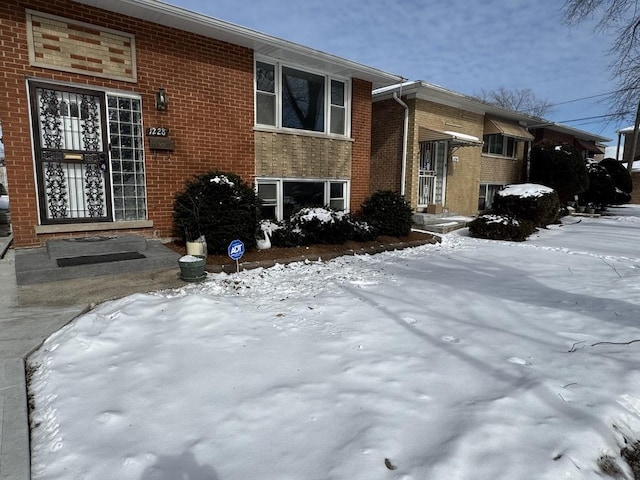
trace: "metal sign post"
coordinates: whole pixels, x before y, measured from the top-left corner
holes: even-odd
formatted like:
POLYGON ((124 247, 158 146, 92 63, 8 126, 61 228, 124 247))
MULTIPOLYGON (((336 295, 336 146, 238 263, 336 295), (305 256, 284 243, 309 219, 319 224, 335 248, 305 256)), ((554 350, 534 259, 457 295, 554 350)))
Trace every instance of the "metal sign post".
POLYGON ((228 250, 228 256, 232 259, 236 261, 236 273, 239 273, 239 265, 238 260, 242 257, 245 252, 245 248, 244 244, 241 240, 237 239, 232 241, 229 245, 228 250))

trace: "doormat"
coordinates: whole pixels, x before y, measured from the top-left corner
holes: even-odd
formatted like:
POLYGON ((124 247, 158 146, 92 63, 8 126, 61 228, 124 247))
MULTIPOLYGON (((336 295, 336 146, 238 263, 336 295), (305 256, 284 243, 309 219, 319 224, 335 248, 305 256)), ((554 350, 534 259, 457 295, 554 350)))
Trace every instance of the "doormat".
POLYGON ((73 257, 61 258, 57 259, 57 263, 58 267, 65 267, 74 266, 95 264, 129 260, 141 259, 146 258, 144 255, 138 252, 123 252, 121 253, 114 253, 73 257))

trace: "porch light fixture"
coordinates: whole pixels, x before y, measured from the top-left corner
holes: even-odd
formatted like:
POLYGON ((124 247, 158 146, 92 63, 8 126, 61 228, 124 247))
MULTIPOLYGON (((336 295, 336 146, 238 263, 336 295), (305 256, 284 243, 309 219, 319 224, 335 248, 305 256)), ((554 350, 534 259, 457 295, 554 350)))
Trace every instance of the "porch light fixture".
POLYGON ((168 99, 166 91, 164 88, 160 87, 156 93, 155 95, 156 105, 156 109, 159 111, 166 111, 167 109, 168 103, 168 99))

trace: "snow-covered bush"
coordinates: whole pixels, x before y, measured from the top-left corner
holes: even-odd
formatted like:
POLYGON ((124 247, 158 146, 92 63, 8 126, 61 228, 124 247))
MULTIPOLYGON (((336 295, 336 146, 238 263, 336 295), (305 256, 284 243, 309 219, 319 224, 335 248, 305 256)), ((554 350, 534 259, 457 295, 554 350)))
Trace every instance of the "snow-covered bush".
POLYGON ((365 222, 356 220, 347 212, 331 210, 324 208, 303 208, 281 224, 281 228, 274 231, 271 240, 273 245, 286 247, 315 244, 341 244, 351 240, 356 241, 363 241, 375 239, 375 230, 365 222))
POLYGON ((536 184, 516 184, 507 186, 496 194, 493 204, 493 212, 515 218, 530 221, 535 226, 543 227, 552 223, 558 219, 560 211, 560 203, 558 195, 552 188, 536 184))
POLYGON ((410 206, 402 196, 398 193, 390 191, 377 191, 364 201, 362 205, 362 214, 365 221, 375 228, 377 235, 401 236, 405 236, 410 233, 412 222, 412 211, 410 206))
POLYGON ((240 177, 234 174, 217 171, 211 171, 194 177, 186 182, 184 190, 175 196, 173 209, 176 234, 186 240, 192 240, 205 235, 209 254, 226 254, 229 243, 236 238, 242 240, 248 249, 256 245, 255 233, 258 227, 258 211, 259 201, 253 188, 242 181, 240 177))
POLYGON ((468 224, 469 230, 471 236, 485 239, 511 241, 523 241, 534 232, 535 228, 531 221, 519 219, 508 215, 490 214, 486 214, 478 217, 468 224))

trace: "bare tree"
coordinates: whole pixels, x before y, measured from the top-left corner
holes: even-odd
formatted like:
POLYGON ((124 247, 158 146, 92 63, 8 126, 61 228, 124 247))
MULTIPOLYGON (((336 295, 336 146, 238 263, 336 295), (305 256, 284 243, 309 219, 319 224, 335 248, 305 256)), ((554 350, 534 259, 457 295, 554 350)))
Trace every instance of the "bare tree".
POLYGON ((640 82, 640 0, 565 0, 564 8, 566 25, 576 25, 590 19, 596 20, 595 31, 612 33, 614 40, 608 52, 613 59, 611 65, 611 74, 618 88, 610 96, 610 103, 615 116, 619 119, 629 118, 629 113, 634 111, 638 101, 640 82))
POLYGON ((498 89, 489 91, 483 89, 477 96, 483 101, 490 104, 527 114, 534 117, 543 117, 551 111, 550 103, 546 99, 542 99, 536 96, 530 88, 510 90, 501 85, 498 89))

